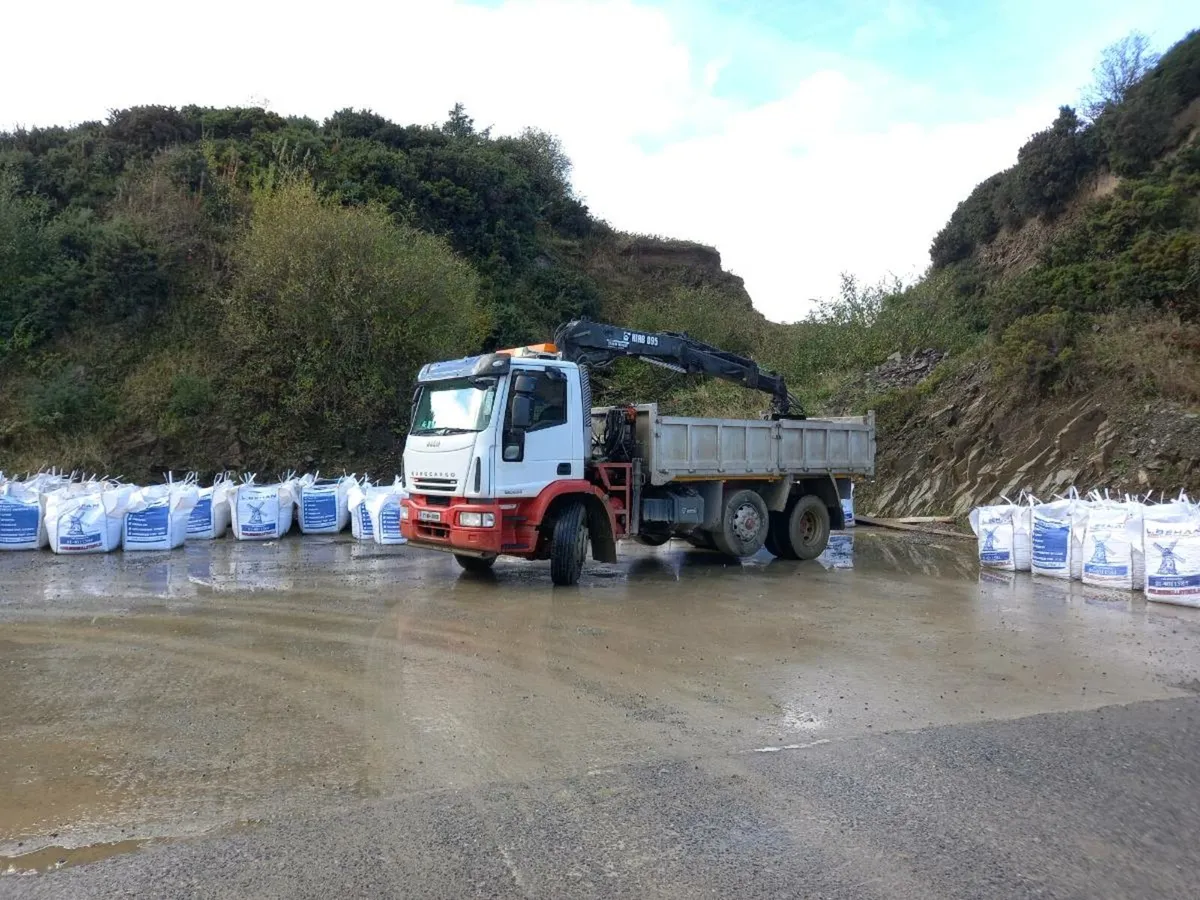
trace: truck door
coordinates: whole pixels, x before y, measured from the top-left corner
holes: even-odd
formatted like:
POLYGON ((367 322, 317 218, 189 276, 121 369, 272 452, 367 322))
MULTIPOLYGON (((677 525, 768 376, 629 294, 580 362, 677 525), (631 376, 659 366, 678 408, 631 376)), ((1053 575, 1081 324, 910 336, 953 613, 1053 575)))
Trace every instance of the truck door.
POLYGON ((583 478, 583 458, 581 412, 578 379, 562 369, 524 369, 512 371, 498 451, 497 479, 497 497, 533 497, 555 480, 583 478), (513 429, 513 411, 518 378, 525 378, 526 395, 532 400, 528 427, 521 432, 513 429))

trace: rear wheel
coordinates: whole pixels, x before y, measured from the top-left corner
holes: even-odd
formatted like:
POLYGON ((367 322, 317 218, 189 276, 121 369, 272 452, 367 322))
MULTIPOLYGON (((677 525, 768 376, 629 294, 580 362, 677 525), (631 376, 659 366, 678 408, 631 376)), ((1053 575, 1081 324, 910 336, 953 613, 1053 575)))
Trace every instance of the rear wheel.
POLYGON ((788 540, 795 559, 806 560, 815 559, 826 549, 830 532, 830 518, 829 511, 820 497, 812 495, 804 495, 799 498, 792 507, 788 519, 788 540))
POLYGON ((579 580, 588 545, 588 533, 586 525, 586 512, 583 502, 573 502, 563 509, 555 522, 552 537, 550 556, 552 582, 557 586, 574 586, 579 580))
POLYGON ((769 530, 769 514, 765 502, 759 494, 751 490, 738 490, 728 496, 723 507, 720 526, 712 535, 718 551, 740 559, 753 556, 763 547, 769 530))
POLYGON ((482 557, 478 557, 461 554, 454 554, 455 559, 462 569, 468 572, 473 573, 480 574, 488 572, 492 569, 496 560, 496 556, 482 557))

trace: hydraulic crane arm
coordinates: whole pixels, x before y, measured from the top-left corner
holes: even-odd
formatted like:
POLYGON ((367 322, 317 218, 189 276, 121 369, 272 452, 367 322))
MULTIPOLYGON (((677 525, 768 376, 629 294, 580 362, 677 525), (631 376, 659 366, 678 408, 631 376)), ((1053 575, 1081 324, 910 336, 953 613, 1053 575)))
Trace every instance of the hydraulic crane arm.
POLYGON ((682 333, 666 332, 642 332, 585 320, 573 320, 558 327, 554 342, 563 359, 582 365, 603 366, 620 357, 636 358, 682 373, 707 375, 724 379, 772 395, 771 416, 777 418, 805 418, 801 404, 788 390, 782 376, 762 369, 751 359, 725 351, 682 333))

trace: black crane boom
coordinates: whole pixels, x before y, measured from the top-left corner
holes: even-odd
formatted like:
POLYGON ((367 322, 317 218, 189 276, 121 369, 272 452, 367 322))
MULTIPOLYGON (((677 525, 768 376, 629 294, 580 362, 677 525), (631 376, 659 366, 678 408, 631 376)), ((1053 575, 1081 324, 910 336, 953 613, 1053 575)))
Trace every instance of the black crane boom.
POLYGON ((783 376, 760 368, 753 359, 728 352, 682 333, 637 331, 582 319, 565 322, 556 332, 554 342, 563 359, 587 366, 603 366, 620 357, 636 358, 683 373, 707 375, 724 379, 772 395, 771 418, 805 419, 801 403, 788 390, 783 376))

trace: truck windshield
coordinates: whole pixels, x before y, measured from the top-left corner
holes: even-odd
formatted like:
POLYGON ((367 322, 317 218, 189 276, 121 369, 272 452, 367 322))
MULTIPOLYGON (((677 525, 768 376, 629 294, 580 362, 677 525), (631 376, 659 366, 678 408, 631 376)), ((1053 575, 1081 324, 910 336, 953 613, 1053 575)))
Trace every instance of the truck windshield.
POLYGON ((419 395, 414 406, 411 434, 418 435, 451 434, 483 431, 488 425, 491 418, 496 392, 496 379, 492 378, 471 380, 466 378, 461 378, 427 383, 420 386, 419 395))

